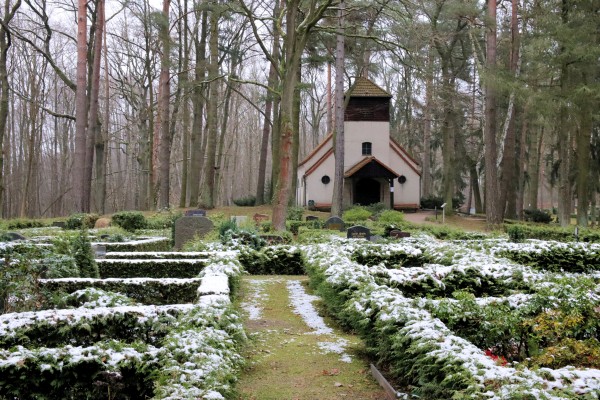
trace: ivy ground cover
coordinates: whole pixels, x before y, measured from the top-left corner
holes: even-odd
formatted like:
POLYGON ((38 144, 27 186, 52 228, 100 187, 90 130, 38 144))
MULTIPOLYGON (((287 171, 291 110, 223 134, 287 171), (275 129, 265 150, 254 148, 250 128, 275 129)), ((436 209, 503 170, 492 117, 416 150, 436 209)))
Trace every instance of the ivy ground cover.
MULTIPOLYGON (((528 399, 598 399, 600 391, 599 348, 599 326, 600 301, 597 276, 588 267, 572 272, 543 267, 542 263, 526 265, 506 258, 507 251, 522 255, 534 252, 532 242, 515 245, 499 239, 441 242, 427 236, 418 236, 397 244, 371 244, 367 242, 339 240, 326 244, 303 247, 312 284, 323 298, 330 311, 345 325, 360 332, 370 350, 400 383, 421 398, 528 399)), ((596 249, 591 245, 572 245, 590 261, 596 249)), ((557 247, 564 251, 564 245, 546 243, 545 248, 557 247)))

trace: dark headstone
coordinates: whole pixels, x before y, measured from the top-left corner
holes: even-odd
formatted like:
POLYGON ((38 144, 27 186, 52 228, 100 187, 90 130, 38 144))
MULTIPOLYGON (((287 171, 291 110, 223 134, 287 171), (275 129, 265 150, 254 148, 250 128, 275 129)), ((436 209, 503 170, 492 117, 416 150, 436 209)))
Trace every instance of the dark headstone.
POLYGON ((195 209, 191 210, 186 210, 185 212, 185 216, 199 216, 206 217, 206 210, 200 209, 195 209))
POLYGON ((261 235, 260 237, 266 241, 268 245, 277 244, 284 244, 285 242, 284 238, 282 236, 276 235, 261 235))
POLYGON ((343 231, 345 228, 345 222, 340 218, 336 216, 335 216, 328 218, 324 225, 324 229, 335 230, 343 231))
POLYGON ((389 232, 389 237, 392 238, 398 239, 403 238, 410 237, 410 233, 406 232, 403 232, 399 230, 396 229, 389 232))
POLYGON ((211 220, 205 217, 199 216, 185 216, 178 219, 175 224, 175 249, 180 250, 185 243, 197 237, 203 237, 212 230, 214 226, 211 220))
POLYGON ((51 226, 56 227, 63 228, 64 230, 66 223, 65 225, 65 221, 54 221, 51 226))
POLYGON ((269 216, 265 214, 260 214, 258 213, 253 216, 253 220, 254 220, 257 226, 261 224, 263 222, 269 221, 269 216))
POLYGON ((3 236, 9 241, 26 240, 26 237, 16 232, 8 232, 3 236))
POLYGON ((347 238, 352 239, 364 239, 369 240, 371 235, 370 230, 363 226, 358 226, 353 226, 347 229, 347 238))
POLYGON ((316 216, 309 215, 307 216, 306 217, 306 221, 316 221, 320 219, 316 216))
POLYGON ((92 246, 92 250, 93 250, 95 254, 95 258, 104 258, 106 255, 106 245, 95 244, 93 245, 92 246))

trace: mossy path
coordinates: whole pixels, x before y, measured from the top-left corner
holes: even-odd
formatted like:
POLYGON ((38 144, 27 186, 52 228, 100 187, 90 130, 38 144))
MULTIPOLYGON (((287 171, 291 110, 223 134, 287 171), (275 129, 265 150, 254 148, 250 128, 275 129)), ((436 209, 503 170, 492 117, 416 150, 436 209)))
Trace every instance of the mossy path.
POLYGON ((317 315, 315 309, 319 307, 319 300, 310 294, 307 277, 273 276, 253 276, 244 279, 242 286, 242 307, 244 311, 246 329, 251 338, 246 354, 247 365, 237 386, 240 400, 284 400, 329 400, 333 399, 374 400, 386 399, 385 394, 369 373, 368 363, 361 356, 363 345, 358 337, 333 328, 335 324, 317 315))

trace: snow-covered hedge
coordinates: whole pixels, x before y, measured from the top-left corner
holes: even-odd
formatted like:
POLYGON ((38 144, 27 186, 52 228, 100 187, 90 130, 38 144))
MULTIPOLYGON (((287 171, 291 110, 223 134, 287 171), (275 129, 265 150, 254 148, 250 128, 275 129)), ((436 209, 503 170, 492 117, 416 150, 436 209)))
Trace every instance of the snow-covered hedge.
POLYGON ((124 279, 116 278, 100 279, 78 278, 63 278, 61 279, 44 279, 38 281, 40 286, 49 296, 54 296, 60 293, 71 293, 88 288, 94 288, 106 291, 121 293, 138 302, 144 304, 160 305, 182 303, 190 303, 195 301, 197 295, 196 291, 201 281, 200 278, 177 279, 175 278, 128 278, 124 279))
POLYGON ((96 260, 101 278, 134 278, 138 277, 159 278, 189 278, 196 277, 204 267, 206 263, 206 259, 98 259, 96 260))
POLYGON ((159 252, 171 250, 172 246, 171 239, 166 237, 150 237, 148 238, 140 238, 136 240, 124 242, 94 242, 91 244, 105 246, 107 252, 159 252))
POLYGON ((0 398, 60 398, 69 399, 92 398, 220 399, 230 396, 242 359, 238 351, 245 337, 239 316, 232 307, 229 295, 234 292, 242 269, 238 261, 229 254, 215 254, 202 271, 196 284, 197 301, 192 304, 179 304, 163 306, 146 306, 134 305, 102 307, 102 304, 127 304, 127 299, 122 296, 107 296, 91 291, 75 296, 85 304, 78 308, 0 315, 0 398))
POLYGON ((597 399, 600 392, 600 370, 568 367, 553 369, 546 368, 530 369, 518 364, 501 366, 481 349, 452 331, 439 319, 434 317, 424 306, 422 298, 409 298, 400 290, 390 286, 411 280, 432 281, 441 287, 446 285, 442 278, 460 270, 467 276, 477 269, 481 275, 505 282, 525 283, 529 288, 543 287, 545 278, 530 269, 456 243, 439 243, 430 237, 419 237, 404 242, 404 246, 414 246, 418 249, 426 248, 436 265, 425 264, 422 268, 407 268, 391 270, 382 265, 368 267, 353 261, 352 257, 364 243, 342 240, 325 245, 303 247, 311 280, 327 306, 343 324, 360 332, 371 352, 405 385, 413 388, 413 392, 423 398, 522 399, 597 399))

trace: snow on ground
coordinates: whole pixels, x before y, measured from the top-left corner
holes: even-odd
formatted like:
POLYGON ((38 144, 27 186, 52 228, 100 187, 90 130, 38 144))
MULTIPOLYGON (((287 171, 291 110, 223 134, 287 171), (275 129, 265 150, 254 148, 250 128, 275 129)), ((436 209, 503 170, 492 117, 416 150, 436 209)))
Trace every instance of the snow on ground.
POLYGON ((272 280, 264 280, 252 279, 247 281, 249 293, 248 297, 249 301, 244 302, 241 304, 242 308, 246 313, 249 320, 257 320, 261 319, 263 310, 262 304, 268 299, 268 295, 264 291, 264 285, 267 283, 272 282, 272 280))
POLYGON ((319 335, 324 334, 332 336, 333 341, 328 341, 318 342, 319 348, 325 353, 334 353, 340 355, 340 361, 348 363, 352 362, 351 356, 345 352, 348 342, 347 340, 336 336, 332 328, 328 327, 323 318, 319 316, 312 302, 318 300, 318 296, 311 295, 307 294, 299 281, 295 280, 291 280, 287 282, 287 286, 294 311, 294 313, 300 316, 304 321, 313 331, 306 334, 315 334, 319 335))

